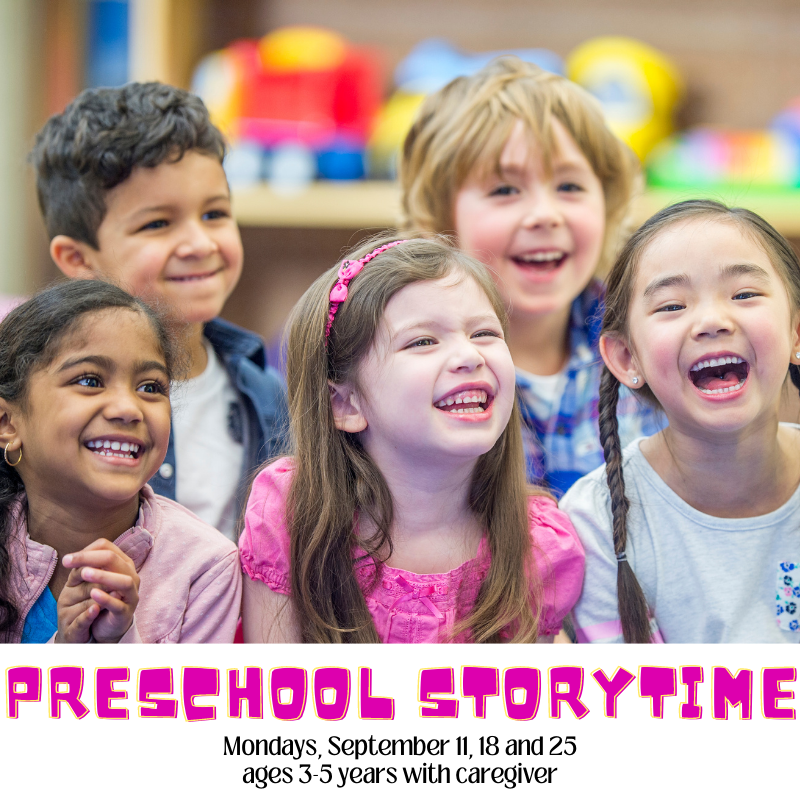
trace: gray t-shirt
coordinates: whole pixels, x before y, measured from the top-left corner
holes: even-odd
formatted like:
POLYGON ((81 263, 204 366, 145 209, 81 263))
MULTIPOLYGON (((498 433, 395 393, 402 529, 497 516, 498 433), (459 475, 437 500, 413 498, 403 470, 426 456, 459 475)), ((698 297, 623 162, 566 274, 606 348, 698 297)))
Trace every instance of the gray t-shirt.
MULTIPOLYGON (((626 494, 630 502, 626 555, 645 594, 648 605, 664 641, 700 643, 733 642, 800 642, 800 486, 783 506, 766 515, 739 519, 718 518, 699 512, 674 493, 649 464, 639 448, 642 437, 629 444, 622 453, 626 494)), ((610 500, 604 466, 581 478, 563 497, 559 507, 568 513, 586 550, 586 572, 582 594, 574 611, 579 641, 622 642, 617 599, 617 562, 613 551, 610 500)))

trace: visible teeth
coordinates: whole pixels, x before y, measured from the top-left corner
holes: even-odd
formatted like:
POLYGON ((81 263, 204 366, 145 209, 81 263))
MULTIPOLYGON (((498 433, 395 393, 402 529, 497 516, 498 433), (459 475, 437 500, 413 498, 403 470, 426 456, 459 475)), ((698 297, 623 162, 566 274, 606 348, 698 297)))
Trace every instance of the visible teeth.
POLYGON ((136 458, 140 448, 139 445, 131 443, 97 439, 89 441, 85 444, 88 448, 105 455, 113 455, 117 457, 136 458))
POLYGON ((734 386, 723 388, 711 390, 704 389, 700 389, 700 391, 706 394, 716 394, 727 393, 736 390, 740 388, 744 385, 745 381, 744 379, 734 386))
POLYGON ((699 362, 692 366, 690 371, 697 371, 709 367, 719 366, 727 364, 734 364, 745 363, 743 359, 737 356, 729 356, 727 357, 713 358, 699 362))
POLYGON ((563 251, 557 251, 543 251, 535 253, 523 254, 516 257, 519 260, 525 262, 543 262, 557 260, 561 259, 564 255, 563 251))
POLYGON ((444 408, 455 404, 458 405, 473 403, 487 404, 488 394, 486 391, 480 390, 471 395, 467 394, 452 395, 435 403, 435 407, 444 408))

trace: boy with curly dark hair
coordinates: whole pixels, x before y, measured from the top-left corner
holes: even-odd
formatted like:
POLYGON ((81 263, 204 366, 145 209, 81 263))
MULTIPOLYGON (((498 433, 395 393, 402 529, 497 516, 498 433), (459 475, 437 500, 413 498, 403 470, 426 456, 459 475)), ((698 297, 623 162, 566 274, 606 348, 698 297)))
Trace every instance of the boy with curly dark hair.
POLYGON ((52 116, 39 132, 30 158, 35 168, 39 202, 49 236, 51 256, 63 274, 73 278, 100 278, 113 281, 137 296, 165 304, 188 325, 189 370, 173 408, 173 428, 167 457, 151 483, 156 492, 177 500, 233 539, 250 472, 282 448, 286 416, 285 388, 277 372, 269 366, 260 337, 217 317, 241 276, 243 253, 238 227, 232 215, 230 192, 222 165, 227 145, 198 96, 161 83, 131 83, 122 87, 85 90, 60 114, 52 116))

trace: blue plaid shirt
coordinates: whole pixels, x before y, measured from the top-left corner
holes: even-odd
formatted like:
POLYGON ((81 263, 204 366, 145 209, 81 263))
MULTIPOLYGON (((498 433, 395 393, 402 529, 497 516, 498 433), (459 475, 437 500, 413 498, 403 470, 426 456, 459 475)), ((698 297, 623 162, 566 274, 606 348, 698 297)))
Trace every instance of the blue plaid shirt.
MULTIPOLYGON (((598 346, 602 322, 604 287, 594 280, 573 303, 570 319, 570 341, 571 355, 565 370, 563 391, 554 404, 536 394, 534 386, 524 372, 517 370, 517 390, 523 421, 523 434, 528 480, 548 487, 560 496, 578 479, 604 463, 598 428, 598 403, 600 379, 603 365, 598 346)), ((635 438, 654 434, 663 427, 666 421, 663 415, 640 401, 626 387, 621 387, 618 407, 619 433, 623 447, 635 438)))

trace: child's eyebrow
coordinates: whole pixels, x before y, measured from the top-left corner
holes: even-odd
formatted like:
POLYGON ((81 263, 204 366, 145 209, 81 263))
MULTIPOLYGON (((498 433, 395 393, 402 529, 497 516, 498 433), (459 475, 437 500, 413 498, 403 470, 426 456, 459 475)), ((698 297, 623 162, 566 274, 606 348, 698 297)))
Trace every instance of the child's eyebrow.
POLYGON ((683 273, 657 279, 651 282, 645 289, 643 295, 644 299, 647 299, 661 289, 668 288, 675 286, 688 287, 691 282, 687 274, 683 273))
MULTIPOLYGON (((66 360, 59 368, 58 373, 62 372, 83 364, 91 364, 107 371, 112 371, 115 366, 114 360, 104 356, 88 355, 66 360)), ((139 373, 156 370, 168 375, 167 367, 161 362, 153 360, 145 360, 134 363, 134 373, 139 373)))
MULTIPOLYGON (((769 281, 769 273, 760 266, 748 263, 726 265, 720 269, 720 275, 722 279, 727 279, 739 277, 750 277, 758 280, 769 281)), ((690 278, 685 274, 677 274, 654 280, 645 289, 643 295, 645 300, 661 289, 677 286, 686 287, 690 285, 690 278)))
POLYGON ((168 375, 166 365, 161 362, 153 360, 138 361, 134 365, 134 373, 138 374, 155 370, 162 372, 164 375, 168 375))
MULTIPOLYGON (((411 323, 400 328, 392 334, 392 339, 407 335, 417 330, 441 330, 447 327, 441 321, 431 320, 422 321, 411 323)), ((497 315, 487 314, 472 316, 463 322, 464 327, 469 328, 475 327, 486 324, 500 324, 497 315)))
POLYGON ((770 276, 767 271, 758 265, 747 263, 729 265, 721 269, 722 278, 743 277, 748 276, 757 279, 768 281, 770 276))
POLYGON ((95 365, 103 369, 109 370, 113 368, 113 360, 103 356, 96 356, 88 355, 66 360, 59 368, 57 372, 62 372, 83 364, 90 364, 95 365))
POLYGON ((524 164, 514 162, 512 163, 499 163, 499 172, 501 177, 505 177, 518 178, 526 174, 526 168, 524 164))
POLYGON ((555 158, 553 162, 553 172, 581 171, 586 172, 587 170, 591 170, 591 166, 584 162, 573 159, 565 159, 555 158))
MULTIPOLYGON (((153 213, 162 213, 173 210, 177 204, 169 203, 161 204, 161 205, 139 208, 134 211, 134 215, 141 215, 153 213)), ((230 194, 219 194, 208 198, 203 201, 204 205, 210 204, 221 201, 230 201, 230 194)))

